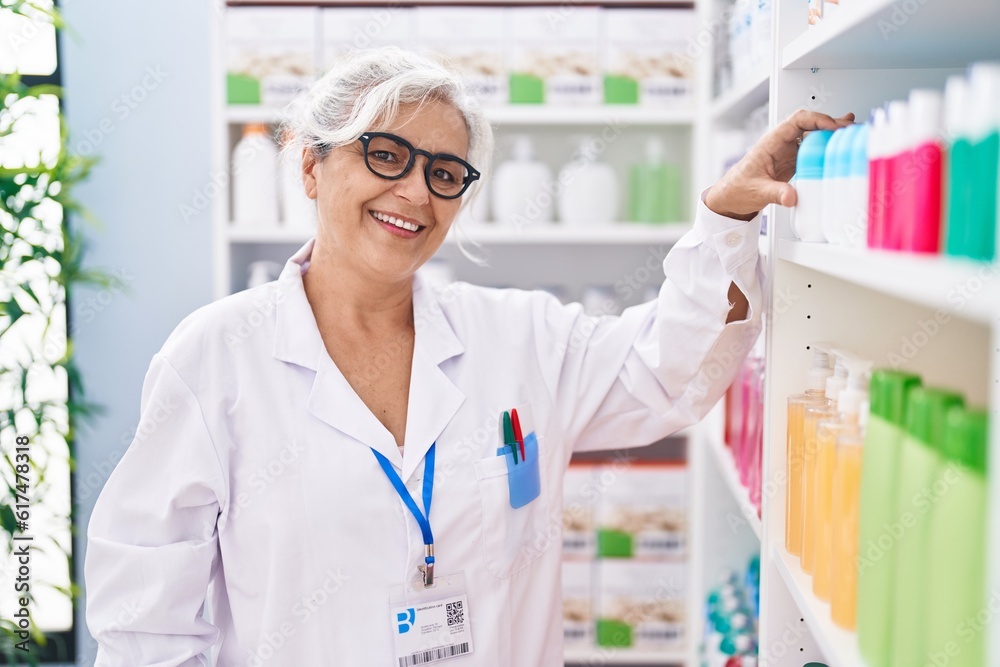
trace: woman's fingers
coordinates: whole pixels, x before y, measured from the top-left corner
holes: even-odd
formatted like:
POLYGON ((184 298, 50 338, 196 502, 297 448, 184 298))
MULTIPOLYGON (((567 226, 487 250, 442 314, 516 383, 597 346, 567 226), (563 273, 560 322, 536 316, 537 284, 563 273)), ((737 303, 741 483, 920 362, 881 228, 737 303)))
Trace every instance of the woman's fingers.
POLYGON ((783 143, 793 143, 807 132, 814 130, 835 130, 851 124, 854 120, 854 113, 848 113, 839 118, 834 118, 826 114, 800 109, 792 114, 784 121, 776 126, 774 136, 783 143))

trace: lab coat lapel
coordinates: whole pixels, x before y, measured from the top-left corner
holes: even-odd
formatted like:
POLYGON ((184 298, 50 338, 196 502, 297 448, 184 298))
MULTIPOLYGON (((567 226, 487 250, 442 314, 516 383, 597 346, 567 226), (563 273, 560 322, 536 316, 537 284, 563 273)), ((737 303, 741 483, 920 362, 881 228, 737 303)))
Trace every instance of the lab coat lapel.
POLYGON ((376 450, 388 459, 395 467, 400 468, 403 463, 393 436, 362 401, 324 349, 319 359, 317 372, 307 404, 308 411, 321 420, 364 445, 376 450))
MULTIPOLYGON (((418 274, 414 280, 414 320, 416 334, 409 392, 402 479, 407 480, 417 468, 427 451, 455 416, 465 399, 465 395, 451 380, 440 366, 443 362, 464 352, 464 348, 444 314, 439 293, 418 274)), ((444 290, 455 290, 454 284, 444 290)))
POLYGON ((273 354, 275 358, 314 371, 315 375, 306 406, 309 413, 363 445, 376 449, 398 468, 402 467, 402 460, 392 436, 359 398, 327 353, 304 288, 302 275, 308 266, 314 244, 312 239, 289 259, 278 281, 277 311, 273 354))

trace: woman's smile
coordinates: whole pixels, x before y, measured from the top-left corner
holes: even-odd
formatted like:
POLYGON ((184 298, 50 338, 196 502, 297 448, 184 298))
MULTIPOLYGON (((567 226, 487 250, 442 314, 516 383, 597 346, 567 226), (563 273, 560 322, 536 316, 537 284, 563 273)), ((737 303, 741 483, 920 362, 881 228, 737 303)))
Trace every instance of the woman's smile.
POLYGON ((402 238, 413 238, 419 235, 426 226, 412 219, 398 214, 380 211, 370 210, 367 212, 377 223, 391 233, 402 238))

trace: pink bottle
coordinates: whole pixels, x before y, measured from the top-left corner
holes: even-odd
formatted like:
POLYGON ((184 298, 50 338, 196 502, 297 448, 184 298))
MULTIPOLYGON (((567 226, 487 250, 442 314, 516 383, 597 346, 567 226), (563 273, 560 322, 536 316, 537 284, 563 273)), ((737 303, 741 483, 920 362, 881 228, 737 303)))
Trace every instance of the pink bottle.
POLYGON ((884 108, 877 108, 873 110, 869 135, 869 180, 867 242, 869 248, 883 248, 883 243, 885 220, 885 184, 887 179, 886 170, 888 166, 884 149, 887 126, 887 115, 884 108))
POLYGON ((942 210, 943 164, 944 146, 940 138, 944 135, 943 118, 943 98, 939 91, 928 89, 914 89, 910 94, 909 113, 911 133, 914 142, 913 157, 913 170, 915 174, 913 193, 913 209, 912 224, 904 230, 902 248, 907 251, 926 253, 938 253, 940 249, 942 210))
POLYGON ((894 250, 903 250, 903 238, 912 224, 915 208, 915 171, 913 161, 913 148, 910 138, 909 112, 907 101, 891 101, 888 107, 888 128, 886 145, 887 153, 886 181, 883 187, 885 202, 883 239, 882 248, 894 250))

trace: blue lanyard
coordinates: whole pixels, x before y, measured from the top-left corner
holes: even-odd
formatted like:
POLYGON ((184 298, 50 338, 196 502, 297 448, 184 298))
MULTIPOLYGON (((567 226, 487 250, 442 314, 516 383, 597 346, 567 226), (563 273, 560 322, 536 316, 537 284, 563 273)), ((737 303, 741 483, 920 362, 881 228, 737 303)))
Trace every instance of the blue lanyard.
POLYGON ((426 453, 422 496, 425 513, 421 513, 409 491, 386 457, 374 449, 371 450, 386 475, 401 498, 415 518, 421 530, 425 546, 425 559, 426 567, 422 567, 425 587, 433 585, 434 573, 434 542, 429 519, 432 498, 436 443, 434 443, 426 453))

